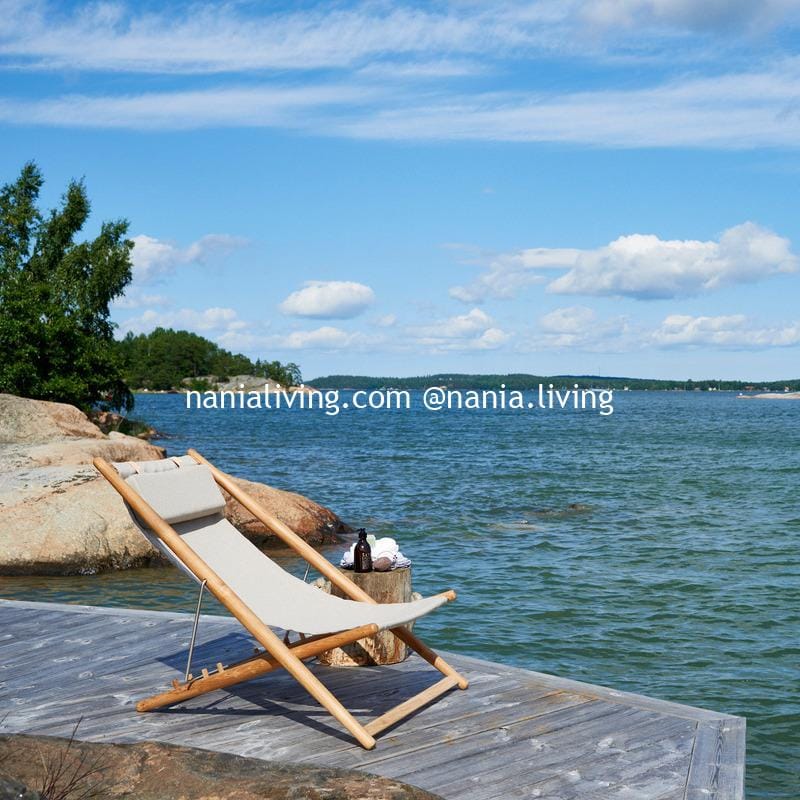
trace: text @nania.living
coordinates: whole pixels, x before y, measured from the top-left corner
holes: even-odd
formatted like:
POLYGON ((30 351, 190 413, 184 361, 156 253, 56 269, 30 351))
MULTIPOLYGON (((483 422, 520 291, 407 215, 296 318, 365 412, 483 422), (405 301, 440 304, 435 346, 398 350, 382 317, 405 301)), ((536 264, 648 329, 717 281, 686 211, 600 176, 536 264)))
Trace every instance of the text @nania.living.
POLYGON ((370 390, 342 391, 335 389, 322 390, 310 389, 304 386, 288 391, 278 391, 266 385, 260 390, 190 391, 186 392, 186 408, 192 410, 244 409, 249 410, 284 410, 295 409, 321 412, 329 416, 335 416, 343 412, 362 411, 409 411, 416 409, 437 413, 452 411, 503 411, 528 412, 577 411, 594 412, 602 416, 614 414, 613 389, 580 388, 576 383, 572 388, 541 384, 527 390, 507 389, 504 383, 497 389, 458 389, 441 386, 432 386, 420 391, 387 388, 370 390))

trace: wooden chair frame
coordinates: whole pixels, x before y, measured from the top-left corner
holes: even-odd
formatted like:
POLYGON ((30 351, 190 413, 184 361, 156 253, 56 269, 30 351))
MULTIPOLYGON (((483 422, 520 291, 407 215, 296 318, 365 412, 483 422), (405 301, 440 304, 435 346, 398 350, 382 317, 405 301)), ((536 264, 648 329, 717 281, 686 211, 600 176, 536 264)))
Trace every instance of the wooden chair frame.
MULTIPOLYGON (((182 538, 119 474, 114 467, 102 458, 95 458, 93 465, 111 484, 136 514, 200 580, 205 579, 207 588, 226 609, 233 615, 264 649, 248 659, 228 666, 218 663, 215 670, 203 669, 198 677, 190 675, 184 683, 174 679, 172 690, 141 700, 135 708, 143 712, 168 706, 257 677, 278 668, 286 669, 365 749, 373 749, 376 736, 453 688, 466 689, 469 682, 440 656, 404 627, 391 628, 391 632, 445 676, 441 680, 363 726, 324 685, 303 661, 330 649, 357 641, 378 632, 380 626, 372 624, 343 631, 308 637, 288 645, 249 608, 227 584, 184 542, 182 538)), ((188 453, 196 462, 207 466, 219 486, 232 496, 311 566, 353 600, 371 603, 377 602, 290 529, 234 483, 229 477, 191 448, 188 453)), ((455 600, 455 593, 451 590, 442 594, 449 600, 455 600)))

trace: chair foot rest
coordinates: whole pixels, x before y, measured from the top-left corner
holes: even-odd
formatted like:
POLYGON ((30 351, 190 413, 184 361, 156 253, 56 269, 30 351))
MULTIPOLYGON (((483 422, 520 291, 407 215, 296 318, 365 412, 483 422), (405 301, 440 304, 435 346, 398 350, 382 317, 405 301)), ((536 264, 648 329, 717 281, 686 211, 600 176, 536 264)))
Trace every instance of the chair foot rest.
POLYGON ((366 731, 373 736, 391 727, 411 714, 427 705, 450 690, 458 686, 458 681, 454 678, 448 676, 368 723, 364 726, 366 731))

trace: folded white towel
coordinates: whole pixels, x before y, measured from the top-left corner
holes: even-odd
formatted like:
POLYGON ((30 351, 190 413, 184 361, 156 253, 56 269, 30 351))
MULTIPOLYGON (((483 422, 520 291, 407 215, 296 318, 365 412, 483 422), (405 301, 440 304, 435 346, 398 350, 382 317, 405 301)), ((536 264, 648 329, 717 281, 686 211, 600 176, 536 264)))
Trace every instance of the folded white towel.
MULTIPOLYGON (((388 558, 392 564, 391 569, 407 567, 411 565, 411 561, 402 554, 396 541, 390 537, 384 537, 374 541, 371 545, 371 552, 373 561, 382 558, 388 558)), ((348 569, 353 567, 354 563, 354 556, 355 542, 343 555, 340 562, 340 566, 348 569)))
POLYGON ((379 558, 388 558, 393 561, 399 551, 399 547, 394 539, 389 537, 384 537, 375 541, 371 548, 373 561, 379 558))
POLYGON ((346 568, 352 568, 354 563, 354 552, 355 544, 353 544, 343 555, 340 562, 340 566, 346 568))

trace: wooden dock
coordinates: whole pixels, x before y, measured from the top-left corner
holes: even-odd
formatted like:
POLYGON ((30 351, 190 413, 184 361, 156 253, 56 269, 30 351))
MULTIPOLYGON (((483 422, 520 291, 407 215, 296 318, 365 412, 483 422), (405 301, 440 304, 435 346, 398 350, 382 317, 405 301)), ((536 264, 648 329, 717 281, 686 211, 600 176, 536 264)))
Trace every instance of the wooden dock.
MULTIPOLYGON (((192 619, 183 614, 0 600, 0 732, 69 736, 80 717, 79 740, 130 742, 149 739, 272 760, 302 761, 318 765, 346 767, 402 780, 454 800, 488 800, 492 798, 534 798, 558 800, 742 800, 744 794, 745 719, 453 654, 446 656, 472 683, 466 692, 454 691, 379 738, 375 751, 360 749, 286 674, 280 672, 161 711, 143 714, 134 711, 134 702, 183 675, 192 619)), ((314 671, 360 719, 373 717, 442 677, 416 656, 397 666, 374 668, 334 668, 315 666, 314 671)), ((201 620, 194 660, 197 669, 252 653, 252 641, 234 619, 205 615, 201 620)))

